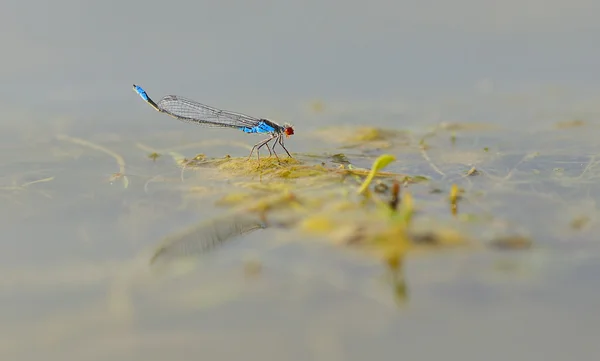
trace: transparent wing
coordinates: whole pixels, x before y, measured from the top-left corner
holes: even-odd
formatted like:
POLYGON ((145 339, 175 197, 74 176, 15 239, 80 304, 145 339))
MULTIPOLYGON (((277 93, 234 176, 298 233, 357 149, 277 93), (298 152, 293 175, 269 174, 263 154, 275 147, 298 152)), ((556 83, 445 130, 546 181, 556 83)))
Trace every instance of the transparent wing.
POLYGON ((255 127, 260 123, 260 119, 243 114, 218 109, 184 98, 174 95, 167 95, 160 100, 157 105, 161 112, 163 112, 183 121, 211 127, 229 127, 233 128, 248 127, 255 127))

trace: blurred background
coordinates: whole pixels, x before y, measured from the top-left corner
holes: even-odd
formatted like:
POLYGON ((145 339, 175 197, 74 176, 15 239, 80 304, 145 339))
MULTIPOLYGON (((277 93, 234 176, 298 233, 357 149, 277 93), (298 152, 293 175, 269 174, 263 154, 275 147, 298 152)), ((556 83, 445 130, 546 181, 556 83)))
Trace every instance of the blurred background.
POLYGON ((592 0, 563 1, 511 0, 499 2, 470 0, 411 2, 309 1, 299 3, 264 1, 197 2, 177 1, 168 4, 155 2, 79 1, 34 2, 4 1, 2 5, 2 108, 44 113, 104 117, 103 124, 112 122, 105 117, 141 116, 148 113, 140 105, 132 105, 131 83, 139 83, 157 97, 167 94, 180 94, 223 107, 268 109, 285 114, 284 104, 316 99, 331 102, 398 102, 402 100, 429 100, 471 94, 476 91, 522 92, 541 87, 559 87, 578 92, 595 90, 599 78, 597 67, 600 51, 595 44, 600 27, 595 16, 600 5, 592 0))

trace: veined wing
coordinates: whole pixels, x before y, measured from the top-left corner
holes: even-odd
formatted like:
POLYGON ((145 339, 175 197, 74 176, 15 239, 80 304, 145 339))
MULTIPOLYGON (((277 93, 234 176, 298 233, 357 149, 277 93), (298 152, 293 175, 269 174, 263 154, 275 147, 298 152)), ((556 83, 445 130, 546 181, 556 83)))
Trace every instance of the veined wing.
POLYGON ((258 125, 261 120, 257 118, 243 114, 222 110, 174 95, 167 95, 160 100, 157 104, 158 108, 163 112, 183 121, 193 123, 204 126, 215 127, 229 127, 233 128, 248 127, 254 127, 258 125))

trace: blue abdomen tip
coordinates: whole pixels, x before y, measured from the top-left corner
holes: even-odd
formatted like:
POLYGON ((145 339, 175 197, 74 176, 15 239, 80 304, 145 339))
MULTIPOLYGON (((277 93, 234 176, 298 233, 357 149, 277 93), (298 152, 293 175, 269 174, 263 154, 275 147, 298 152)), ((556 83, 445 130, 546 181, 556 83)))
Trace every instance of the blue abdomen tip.
POLYGON ((134 84, 133 86, 135 91, 146 101, 148 101, 148 97, 144 89, 139 86, 134 84))

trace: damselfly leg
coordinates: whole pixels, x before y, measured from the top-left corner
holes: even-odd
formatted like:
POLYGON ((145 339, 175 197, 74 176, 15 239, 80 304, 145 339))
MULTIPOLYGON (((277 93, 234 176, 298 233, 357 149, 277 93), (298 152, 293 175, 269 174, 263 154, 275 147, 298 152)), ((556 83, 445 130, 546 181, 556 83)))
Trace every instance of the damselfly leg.
MULTIPOLYGON (((292 157, 288 151, 285 147, 283 143, 283 134, 280 134, 277 140, 280 145, 286 152, 291 159, 292 157)), ((274 146, 273 147, 274 149, 274 146)))
POLYGON ((283 143, 283 134, 279 134, 281 135, 276 136, 273 143, 272 147, 273 153, 277 156, 276 152, 275 151, 275 147, 279 142, 279 145, 283 148, 290 158, 293 158, 286 148, 285 147, 283 143))
POLYGON ((274 137, 273 135, 268 138, 255 144, 251 150, 250 154, 248 158, 249 160, 252 155, 255 149, 256 149, 257 153, 257 160, 260 161, 260 157, 259 152, 260 148, 261 148, 266 145, 268 149, 270 154, 271 154, 271 147, 269 147, 268 142, 272 140, 275 136, 274 137))
POLYGON ((277 144, 278 136, 274 136, 276 137, 273 137, 273 143, 271 147, 273 152, 278 159, 279 159, 279 158, 276 152, 275 151, 275 147, 277 144))

